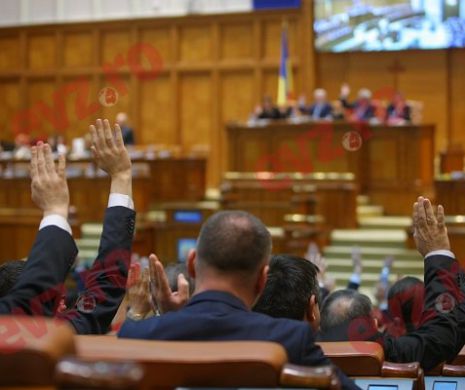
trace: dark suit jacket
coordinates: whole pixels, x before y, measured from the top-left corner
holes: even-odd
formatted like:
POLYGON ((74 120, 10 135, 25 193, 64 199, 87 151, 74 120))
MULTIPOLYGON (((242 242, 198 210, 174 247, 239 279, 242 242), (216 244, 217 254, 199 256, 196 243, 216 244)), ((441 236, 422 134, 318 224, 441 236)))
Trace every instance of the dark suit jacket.
POLYGON ((108 207, 105 213, 103 229, 100 243, 98 256, 92 267, 87 274, 84 282, 86 288, 85 295, 96 301, 95 309, 89 312, 85 312, 75 308, 64 313, 57 314, 57 317, 69 321, 73 326, 78 334, 103 334, 108 332, 112 321, 126 292, 126 284, 130 262, 131 252, 135 223, 135 211, 125 207, 108 207))
MULTIPOLYGON (((330 363, 321 350, 315 343, 313 332, 308 324, 299 321, 273 318, 260 313, 252 312, 236 297, 228 293, 219 291, 207 291, 194 296, 186 306, 178 311, 140 321, 125 320, 118 337, 128 338, 185 341, 255 340, 276 342, 284 346, 287 351, 290 363, 312 366, 318 366, 330 363)), ((344 375, 339 372, 344 389, 357 389, 358 387, 344 375)))
POLYGON ((127 145, 134 145, 135 143, 135 139, 133 129, 125 126, 121 128, 122 132, 122 135, 124 144, 127 145))
POLYGON ((388 119, 392 117, 398 117, 398 116, 402 119, 409 121, 411 120, 411 110, 410 106, 406 105, 404 107, 400 116, 396 113, 395 108, 393 104, 391 104, 387 107, 386 112, 386 119, 388 119))
POLYGON ((22 273, 9 294, 0 300, 0 314, 28 314, 50 316, 54 315, 63 291, 63 282, 75 260, 78 251, 71 235, 61 228, 54 226, 48 226, 38 231, 36 238, 22 273))
MULTIPOLYGON (((376 109, 373 105, 369 104, 363 112, 359 117, 358 119, 363 121, 367 121, 371 119, 375 116, 376 109)), ((355 112, 360 108, 360 105, 358 101, 356 101, 353 103, 349 103, 346 99, 342 98, 340 100, 344 108, 349 109, 355 112)))
POLYGON ((464 301, 465 279, 455 259, 445 256, 432 256, 425 259, 425 293, 424 310, 421 321, 422 325, 416 330, 404 336, 394 337, 388 334, 377 333, 376 329, 362 328, 361 325, 368 323, 361 319, 354 320, 349 323, 345 323, 319 336, 322 341, 336 341, 361 340, 378 342, 383 346, 386 361, 404 363, 418 361, 425 370, 432 369, 440 363, 454 358, 465 344, 465 305, 464 301), (448 293, 455 297, 457 305, 453 312, 445 313, 436 310, 436 301, 441 293, 448 293), (359 329, 363 329, 363 333, 356 333, 359 329))
MULTIPOLYGON (((318 118, 321 119, 327 118, 332 116, 332 110, 333 112, 332 106, 328 103, 324 103, 322 108, 321 108, 319 113, 318 118)), ((307 108, 305 108, 301 109, 302 113, 308 114, 311 117, 313 117, 316 109, 317 108, 317 104, 313 104, 307 108)))
POLYGON ((383 340, 386 360, 394 362, 409 362, 416 361, 420 362, 423 368, 427 370, 432 369, 440 363, 454 358, 465 344, 465 305, 464 301, 465 291, 465 277, 456 260, 450 257, 440 255, 428 257, 425 261, 425 296, 424 311, 422 319, 423 325, 415 331, 405 336, 395 338, 385 334, 383 340), (447 312, 438 311, 436 307, 438 297, 444 293, 450 294, 457 304, 454 310, 447 312))

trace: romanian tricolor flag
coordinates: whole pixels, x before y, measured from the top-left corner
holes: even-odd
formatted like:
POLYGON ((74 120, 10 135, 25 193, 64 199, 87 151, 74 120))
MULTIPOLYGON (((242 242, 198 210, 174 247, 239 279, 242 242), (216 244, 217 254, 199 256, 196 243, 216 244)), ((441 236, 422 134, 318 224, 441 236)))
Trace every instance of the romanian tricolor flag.
POLYGON ((278 85, 278 89, 277 102, 278 106, 282 106, 287 105, 289 101, 293 99, 293 83, 292 70, 289 58, 288 44, 287 29, 287 24, 284 22, 283 27, 281 41, 281 56, 279 76, 278 85))

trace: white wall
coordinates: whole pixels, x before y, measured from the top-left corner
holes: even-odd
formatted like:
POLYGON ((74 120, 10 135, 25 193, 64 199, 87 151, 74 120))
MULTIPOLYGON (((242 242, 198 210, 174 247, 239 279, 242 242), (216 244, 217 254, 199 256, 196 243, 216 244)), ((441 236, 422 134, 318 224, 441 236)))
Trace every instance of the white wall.
POLYGON ((252 0, 0 0, 0 26, 9 26, 29 24, 73 22, 78 21, 88 21, 112 19, 128 19, 142 17, 150 17, 183 15, 191 13, 211 13, 242 12, 252 10, 252 0))

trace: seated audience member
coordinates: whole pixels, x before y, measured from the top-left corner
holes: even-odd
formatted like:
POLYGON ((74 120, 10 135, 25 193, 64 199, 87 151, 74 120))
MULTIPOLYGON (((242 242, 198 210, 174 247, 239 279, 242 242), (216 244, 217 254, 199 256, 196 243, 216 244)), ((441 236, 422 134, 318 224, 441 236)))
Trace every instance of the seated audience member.
POLYGON ((279 109, 274 105, 271 97, 269 96, 264 96, 263 98, 262 105, 257 107, 255 111, 255 115, 254 115, 256 119, 279 119, 281 118, 281 114, 279 109))
POLYGON ((407 103, 401 93, 396 93, 393 98, 391 102, 388 106, 386 110, 386 123, 393 125, 400 125, 411 122, 411 107, 407 103))
POLYGON ((346 114, 345 109, 341 101, 340 100, 336 100, 335 102, 334 100, 332 107, 333 107, 332 114, 332 118, 333 120, 342 121, 346 120, 346 114))
MULTIPOLYGON (((420 197, 414 206, 414 216, 415 240, 418 251, 425 257, 425 283, 423 309, 418 328, 404 336, 396 337, 386 332, 382 334, 378 332, 376 321, 372 314, 372 304, 369 298, 353 290, 341 290, 330 294, 322 304, 320 325, 322 341, 370 340, 378 342, 383 346, 386 360, 394 362, 409 362, 418 361, 424 369, 431 369, 442 362, 454 358, 465 343, 465 335, 463 329, 465 325, 465 277, 451 251, 444 220, 444 210, 440 205, 435 217, 430 201, 420 197), (446 307, 442 301, 447 301, 446 307)), ((296 284, 291 287, 297 291, 304 291, 305 285, 297 283, 299 279, 289 279, 296 284)), ((275 298, 262 296, 261 300, 266 302, 275 298)), ((300 310, 306 310, 308 302, 300 305, 300 310)), ((316 279, 310 279, 305 283, 312 284, 317 283, 316 279)), ((279 291, 283 298, 287 296, 283 291, 279 291)), ((285 273, 281 278, 289 278, 285 273)), ((292 301, 290 305, 300 303, 292 301)), ((291 311, 286 317, 292 317, 291 311)), ((297 266, 302 264, 295 261, 297 266)), ((265 293, 270 291, 265 288, 265 293)))
POLYGON ((15 138, 14 142, 15 144, 14 154, 14 158, 19 160, 26 159, 30 159, 31 157, 31 152, 30 139, 29 135, 23 133, 19 133, 15 138))
POLYGON ((319 88, 314 90, 314 103, 308 107, 304 106, 299 107, 301 113, 310 116, 314 120, 328 119, 332 119, 332 112, 333 108, 327 99, 327 91, 321 88, 319 88))
POLYGON ((254 306, 253 311, 271 316, 277 318, 288 318, 301 321, 307 321, 315 332, 319 331, 320 321, 320 289, 317 278, 318 272, 318 268, 312 262, 297 256, 282 254, 272 256, 269 265, 268 277, 264 291, 254 306), (300 289, 296 289, 295 286, 300 286, 300 289))
MULTIPOLYGON (((212 216, 201 226, 196 249, 189 253, 187 265, 189 274, 195 281, 195 292, 190 301, 184 306, 188 297, 188 289, 186 284, 175 293, 171 292, 162 264, 154 254, 150 256, 154 273, 152 280, 156 279, 156 289, 155 300, 162 315, 139 321, 129 319, 125 321, 119 333, 119 337, 127 338, 165 340, 200 340, 204 341, 223 340, 253 340, 274 341, 284 346, 287 351, 290 363, 317 366, 330 363, 321 350, 315 343, 313 331, 305 323, 286 319, 278 319, 249 311, 259 297, 265 286, 271 249, 271 236, 267 229, 259 219, 245 212, 237 211, 221 211, 212 216)), ((358 387, 339 371, 338 375, 345 389, 354 389, 358 387)), ((181 276, 178 281, 186 281, 181 276)))
POLYGON ((368 121, 375 117, 376 110, 372 102, 372 94, 369 89, 363 88, 358 91, 358 96, 356 101, 352 103, 348 102, 348 97, 350 93, 349 85, 345 84, 341 87, 340 100, 342 104, 345 109, 351 110, 351 115, 349 115, 349 119, 355 121, 368 121))
POLYGON ((25 261, 21 260, 14 260, 12 261, 8 261, 0 265, 0 298, 6 296, 11 290, 18 279, 23 270, 25 265, 25 261))
POLYGON ((125 112, 121 112, 116 115, 116 123, 120 126, 122 133, 124 145, 134 145, 135 143, 135 138, 133 129, 128 125, 128 116, 125 112))
POLYGON ((408 276, 402 278, 393 284, 388 293, 388 316, 390 321, 387 325, 387 332, 393 335, 403 335, 414 331, 420 327, 421 323, 421 317, 423 309, 424 295, 424 282, 415 277, 408 276))

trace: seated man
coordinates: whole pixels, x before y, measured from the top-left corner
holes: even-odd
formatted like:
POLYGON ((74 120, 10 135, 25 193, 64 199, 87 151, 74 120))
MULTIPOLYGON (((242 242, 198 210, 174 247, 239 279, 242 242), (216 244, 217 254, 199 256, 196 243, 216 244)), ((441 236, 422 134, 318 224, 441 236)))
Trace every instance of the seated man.
MULTIPOLYGON (((69 321, 78 334, 106 333, 124 295, 134 228, 135 213, 133 209, 132 196, 131 162, 123 143, 121 131, 117 126, 114 137, 108 121, 97 120, 97 128, 90 126, 93 139, 93 151, 98 166, 111 176, 111 185, 109 207, 106 212, 99 254, 85 280, 86 291, 83 293, 86 299, 93 302, 93 307, 83 310, 78 307, 56 314, 57 317, 69 321)), ((49 315, 54 315, 63 293, 63 281, 77 253, 67 219, 69 204, 68 188, 65 175, 65 162, 62 156, 59 160, 58 171, 55 167, 50 146, 41 144, 32 149, 31 171, 32 181, 32 196, 37 205, 44 210, 44 215, 35 245, 17 281, 9 280, 14 286, 7 294, 4 300, 14 299, 15 295, 21 295, 31 291, 27 298, 11 306, 3 313, 49 315), (66 255, 68 251, 74 254, 72 258, 66 255), (31 267, 38 267, 35 272, 30 271, 31 267)))
MULTIPOLYGON (((253 340, 272 341, 282 344, 287 351, 290 363, 317 366, 331 363, 315 343, 314 334, 310 328, 302 322, 274 318, 249 311, 265 287, 271 248, 271 236, 261 221, 246 212, 236 211, 222 211, 213 215, 203 224, 198 238, 196 250, 192 250, 188 257, 188 271, 190 276, 195 279, 195 290, 192 299, 182 308, 188 294, 187 281, 180 276, 177 283, 183 283, 183 287, 171 295, 167 279, 162 266, 154 254, 150 256, 158 293, 155 296, 158 308, 161 313, 171 310, 178 310, 155 317, 138 321, 126 319, 119 333, 119 337, 136 339, 209 341, 230 340, 253 340)), ((338 373, 344 389, 354 389, 358 387, 340 372, 338 373)))
POLYGON ((327 99, 327 91, 321 88, 319 88, 314 90, 314 103, 307 107, 305 106, 300 106, 299 108, 301 113, 310 116, 314 120, 328 119, 332 119, 332 113, 333 109, 331 105, 327 99))
MULTIPOLYGON (((429 369, 446 360, 454 358, 465 343, 463 328, 465 321, 465 306, 464 302, 465 278, 451 252, 446 228, 444 224, 444 212, 442 207, 438 206, 438 215, 435 217, 429 200, 420 197, 414 208, 415 240, 419 251, 425 258, 425 298, 420 327, 412 332, 402 337, 394 337, 387 333, 378 334, 376 321, 372 316, 373 310, 370 299, 354 290, 343 290, 332 293, 323 303, 321 314, 321 340, 328 341, 368 340, 378 342, 384 346, 386 360, 397 362, 406 362, 419 361, 424 369, 429 369), (455 302, 455 306, 444 309, 441 296, 449 296, 448 302, 455 302)), ((264 311, 261 302, 282 301, 288 298, 287 303, 291 305, 299 305, 300 311, 305 312, 311 303, 308 301, 302 304, 294 299, 293 295, 284 290, 265 287, 265 292, 254 309, 264 311), (264 296, 271 292, 273 296, 264 296)), ((291 277, 294 271, 281 272, 281 277, 295 283, 293 289, 297 291, 305 291, 309 285, 317 285, 317 278, 312 278, 304 283, 291 277)), ((296 310, 295 306, 291 312, 278 314, 291 318, 296 310)), ((303 261, 294 261, 295 265, 303 269, 303 261)), ((270 275, 268 280, 273 281, 274 277, 270 275)), ((274 308, 273 304, 268 304, 268 308, 274 308)), ((316 325, 309 321, 314 328, 316 325)), ((271 311, 265 313, 273 315, 271 311)), ((270 270, 277 269, 273 266, 270 270)), ((303 316, 308 321, 309 317, 303 316)))

